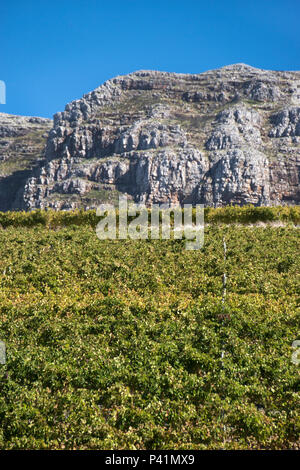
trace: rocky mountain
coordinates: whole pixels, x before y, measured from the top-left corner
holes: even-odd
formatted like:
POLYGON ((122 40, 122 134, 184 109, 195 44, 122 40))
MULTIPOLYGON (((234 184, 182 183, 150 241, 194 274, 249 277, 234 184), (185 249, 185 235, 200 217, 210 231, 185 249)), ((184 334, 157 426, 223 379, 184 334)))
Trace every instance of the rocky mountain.
POLYGON ((300 72, 266 71, 241 64, 237 64, 194 75, 149 71, 141 71, 109 80, 97 89, 66 105, 65 111, 56 113, 44 151, 42 143, 51 121, 34 118, 6 117, 6 122, 0 120, 0 164, 14 167, 9 175, 0 179, 1 210, 12 208, 28 209, 50 207, 57 209, 69 209, 78 207, 93 208, 104 202, 117 200, 119 193, 125 193, 135 201, 148 204, 165 202, 203 204, 214 206, 233 204, 275 205, 282 204, 300 204, 299 182, 300 176, 300 72), (14 191, 7 192, 9 177, 11 182, 18 178, 14 191), (16 166, 17 162, 23 165, 22 170, 16 166), (18 129, 15 137, 13 128, 18 129))
POLYGON ((44 149, 49 131, 53 125, 52 120, 34 117, 30 117, 16 116, 0 113, 0 211, 15 209, 25 208, 23 196, 26 182, 33 175, 33 169, 43 162, 44 158, 44 149))

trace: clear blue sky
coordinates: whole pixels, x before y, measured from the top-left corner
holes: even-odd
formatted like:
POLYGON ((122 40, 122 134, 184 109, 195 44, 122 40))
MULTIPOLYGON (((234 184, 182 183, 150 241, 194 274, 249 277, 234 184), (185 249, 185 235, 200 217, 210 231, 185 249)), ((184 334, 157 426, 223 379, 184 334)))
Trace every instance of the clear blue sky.
POLYGON ((136 70, 147 69, 191 73, 198 73, 232 63, 243 62, 256 67, 278 70, 300 70, 300 0, 204 0, 105 0, 1 0, 0 5, 0 44, 1 50, 0 79, 5 81, 7 90, 6 105, 0 105, 0 112, 51 117, 55 112, 63 110, 67 102, 79 98, 113 76, 129 73, 136 70))

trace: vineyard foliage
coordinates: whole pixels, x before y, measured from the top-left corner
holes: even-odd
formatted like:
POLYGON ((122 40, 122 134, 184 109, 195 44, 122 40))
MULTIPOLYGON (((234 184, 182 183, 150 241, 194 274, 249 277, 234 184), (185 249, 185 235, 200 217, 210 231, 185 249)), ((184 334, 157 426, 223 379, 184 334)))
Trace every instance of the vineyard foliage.
MULTIPOLYGON (((248 206, 229 206, 217 208, 205 207, 204 214, 206 223, 236 223, 245 224, 261 222, 289 222, 295 224, 300 224, 300 206, 255 207, 250 205, 248 206)), ((32 227, 38 225, 42 225, 51 228, 64 227, 72 225, 85 225, 95 227, 99 220, 95 210, 86 210, 65 211, 43 210, 35 210, 28 212, 23 211, 0 212, 0 226, 6 228, 10 226, 17 227, 32 227)), ((149 222, 150 220, 150 212, 149 214, 149 222)))
MULTIPOLYGON (((211 224, 205 228, 205 242, 202 250, 186 251, 184 240, 98 240, 95 231, 95 212, 60 213, 37 212, 0 214, 0 339, 6 343, 7 363, 0 366, 0 449, 299 449, 299 366, 291 361, 293 341, 299 339, 299 229, 293 225, 264 227, 211 224), (227 272, 227 296, 222 304, 222 275, 227 272), (224 261, 223 237, 227 246, 227 257, 224 261)), ((253 220, 274 220, 299 221, 299 208, 239 208, 205 211, 208 221, 243 221, 252 214, 253 220)))

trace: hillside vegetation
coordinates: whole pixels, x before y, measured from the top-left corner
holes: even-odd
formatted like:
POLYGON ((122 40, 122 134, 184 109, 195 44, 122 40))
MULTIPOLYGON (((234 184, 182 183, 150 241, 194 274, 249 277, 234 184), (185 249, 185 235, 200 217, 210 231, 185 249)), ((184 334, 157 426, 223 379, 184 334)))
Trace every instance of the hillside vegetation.
POLYGON ((259 227, 216 224, 206 226, 204 247, 197 251, 186 251, 184 240, 99 241, 92 223, 76 224, 76 217, 93 217, 90 212, 65 213, 35 212, 28 214, 7 213, 0 216, 0 338, 7 346, 7 363, 0 366, 0 449, 299 449, 299 367, 291 361, 293 342, 299 338, 299 230, 292 225, 259 227), (227 295, 222 303, 224 271, 227 275, 227 295), (227 256, 224 262, 223 238, 227 245, 227 256), (20 218, 27 222, 36 217, 35 223, 20 223, 20 218))

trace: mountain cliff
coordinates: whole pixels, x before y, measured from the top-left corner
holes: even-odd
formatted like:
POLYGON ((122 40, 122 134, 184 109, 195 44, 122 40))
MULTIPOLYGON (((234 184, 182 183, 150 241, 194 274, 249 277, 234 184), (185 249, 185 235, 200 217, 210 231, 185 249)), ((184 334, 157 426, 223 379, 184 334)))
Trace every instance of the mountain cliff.
POLYGON ((22 135, 25 125, 17 122, 20 118, 7 116, 6 121, 11 120, 12 126, 2 124, 4 114, 0 116, 0 186, 1 210, 42 208, 69 209, 78 207, 93 208, 104 202, 117 200, 119 193, 125 193, 135 201, 148 204, 165 202, 203 204, 214 206, 230 204, 279 205, 300 203, 299 179, 300 175, 300 72, 266 71, 241 64, 237 64, 199 74, 182 74, 152 71, 141 71, 109 80, 97 89, 66 105, 65 110, 56 114, 44 150, 43 141, 51 125, 51 121, 34 118, 24 118, 31 131, 22 135), (4 176, 1 165, 13 165, 14 170, 4 176), (19 130, 17 135, 8 135, 15 125, 19 130), (9 177, 14 190, 7 191, 9 177), (18 161, 23 165, 21 169, 13 163, 18 161))
POLYGON ((52 120, 34 117, 14 116, 0 113, 0 211, 24 208, 24 202, 23 197, 25 185, 28 179, 33 173, 33 169, 43 162, 44 158, 44 149, 49 131, 52 126, 52 120))

